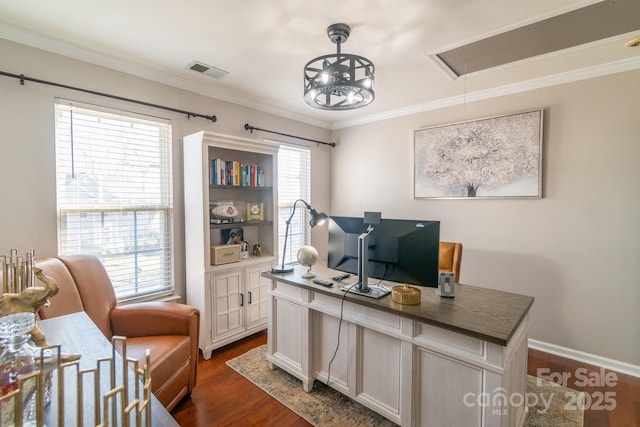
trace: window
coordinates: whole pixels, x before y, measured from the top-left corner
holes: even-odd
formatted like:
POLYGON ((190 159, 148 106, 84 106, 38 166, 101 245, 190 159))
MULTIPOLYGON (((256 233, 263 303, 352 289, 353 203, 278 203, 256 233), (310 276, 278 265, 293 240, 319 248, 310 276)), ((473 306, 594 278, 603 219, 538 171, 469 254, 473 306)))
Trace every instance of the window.
MULTIPOLYGON (((310 150, 306 148, 288 145, 281 145, 278 155, 278 250, 279 262, 282 262, 282 251, 286 228, 286 222, 291 215, 293 204, 296 200, 301 199, 311 204, 310 195, 310 150)), ((290 223, 288 243, 284 263, 297 263, 297 253, 300 247, 309 244, 310 240, 309 212, 302 203, 297 203, 295 213, 290 223)))
POLYGON ((112 281, 118 302, 146 296, 171 294, 173 290, 172 215, 172 187, 171 124, 166 120, 58 102, 55 106, 56 170, 58 214, 58 250, 60 254, 87 253, 96 255, 104 264, 112 281))

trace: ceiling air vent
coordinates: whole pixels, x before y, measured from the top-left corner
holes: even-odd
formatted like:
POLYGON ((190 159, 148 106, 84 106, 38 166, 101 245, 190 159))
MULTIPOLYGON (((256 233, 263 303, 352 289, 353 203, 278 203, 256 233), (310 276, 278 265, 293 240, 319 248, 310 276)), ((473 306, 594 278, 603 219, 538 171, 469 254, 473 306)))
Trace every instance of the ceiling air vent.
POLYGON ((188 68, 199 73, 212 77, 216 79, 220 79, 227 75, 228 72, 212 66, 207 65, 201 62, 195 61, 188 66, 188 68))

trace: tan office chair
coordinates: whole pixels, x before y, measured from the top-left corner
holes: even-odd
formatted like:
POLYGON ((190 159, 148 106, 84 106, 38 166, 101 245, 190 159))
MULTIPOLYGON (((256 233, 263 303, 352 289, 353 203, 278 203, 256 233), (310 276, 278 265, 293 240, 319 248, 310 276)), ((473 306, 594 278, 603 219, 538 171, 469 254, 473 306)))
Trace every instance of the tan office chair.
POLYGON ((460 278, 460 274, 462 251, 462 244, 455 242, 447 242, 441 241, 439 248, 439 272, 453 272, 455 276, 454 279, 455 283, 459 283, 460 278))

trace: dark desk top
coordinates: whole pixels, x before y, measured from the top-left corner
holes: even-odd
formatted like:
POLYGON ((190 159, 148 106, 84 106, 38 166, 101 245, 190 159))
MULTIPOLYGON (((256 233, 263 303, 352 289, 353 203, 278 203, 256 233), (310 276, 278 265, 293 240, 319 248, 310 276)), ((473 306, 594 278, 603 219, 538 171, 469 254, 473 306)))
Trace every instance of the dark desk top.
MULTIPOLYGON (((81 354, 80 363, 80 369, 85 370, 96 368, 97 359, 111 358, 112 354, 112 345, 84 312, 79 312, 72 314, 38 321, 37 325, 44 333, 48 343, 52 345, 61 345, 61 351, 66 354, 77 353, 81 354)), ((177 422, 157 400, 152 395, 151 404, 152 426, 178 426, 177 422)))
MULTIPOLYGON (((442 298, 435 295, 436 288, 418 287, 421 291, 421 303, 417 305, 404 305, 393 302, 390 294, 378 299, 348 293, 346 299, 353 303, 377 309, 494 343, 505 346, 509 341, 527 314, 534 301, 533 297, 457 283, 455 289, 455 298, 442 298)), ((301 274, 307 269, 297 265, 293 273, 284 274, 262 273, 264 277, 338 298, 342 298, 345 293, 337 284, 330 288, 314 284, 311 279, 302 278, 301 274)), ((316 264, 312 267, 316 277, 327 280, 341 273, 316 264)), ((356 276, 345 280, 340 284, 351 284, 358 280, 356 276)), ((382 282, 390 288, 401 284, 390 282, 382 282)), ((369 282, 377 282, 374 278, 369 282)))

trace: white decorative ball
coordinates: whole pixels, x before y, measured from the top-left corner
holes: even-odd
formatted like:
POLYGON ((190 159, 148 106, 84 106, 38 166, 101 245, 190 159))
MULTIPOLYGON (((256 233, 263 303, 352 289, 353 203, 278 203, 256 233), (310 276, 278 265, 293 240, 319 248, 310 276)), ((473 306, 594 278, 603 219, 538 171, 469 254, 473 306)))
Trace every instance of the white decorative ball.
POLYGON ((301 265, 309 267, 313 265, 317 262, 318 258, 318 252, 314 247, 310 246, 302 246, 297 253, 297 260, 301 265))

